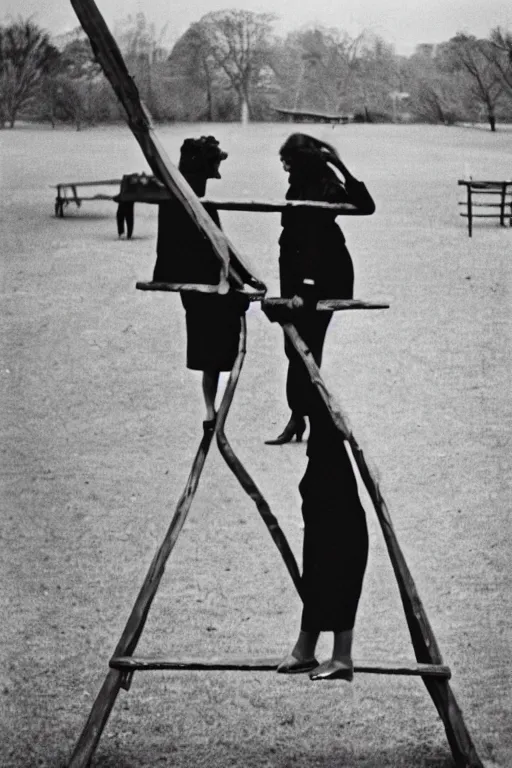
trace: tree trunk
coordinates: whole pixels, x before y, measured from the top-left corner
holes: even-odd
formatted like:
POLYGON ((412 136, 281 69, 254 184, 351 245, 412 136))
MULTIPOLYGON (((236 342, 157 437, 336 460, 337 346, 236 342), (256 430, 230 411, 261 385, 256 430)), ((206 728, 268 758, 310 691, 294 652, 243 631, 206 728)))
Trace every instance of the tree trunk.
POLYGON ((206 92, 207 100, 207 122, 213 122, 213 109, 212 96, 212 92, 209 80, 207 82, 207 94, 206 92))
POLYGON ((488 120, 490 127, 491 132, 495 132, 496 130, 496 119, 494 114, 489 112, 488 116, 488 120))
POLYGON ((207 62, 205 59, 202 60, 206 83, 207 114, 207 122, 213 122, 213 101, 212 84, 207 62))
POLYGON ((241 118, 241 123, 246 126, 249 122, 250 117, 249 114, 249 107, 246 99, 242 97, 241 104, 240 114, 241 118))

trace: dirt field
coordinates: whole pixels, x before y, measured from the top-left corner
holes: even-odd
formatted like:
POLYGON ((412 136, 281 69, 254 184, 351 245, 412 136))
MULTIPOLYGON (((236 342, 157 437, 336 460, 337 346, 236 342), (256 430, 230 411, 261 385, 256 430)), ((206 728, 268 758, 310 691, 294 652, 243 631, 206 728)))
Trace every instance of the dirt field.
MULTIPOLYGON (((131 607, 185 483, 200 438, 202 415, 199 381, 184 363, 184 319, 178 296, 136 292, 135 281, 151 278, 155 255, 156 209, 137 205, 134 240, 117 240, 113 203, 87 203, 61 220, 53 217, 54 182, 111 178, 146 168, 140 149, 126 127, 81 131, 23 128, 1 132, 2 334, 0 375, 2 399, 0 701, 0 764, 3 768, 64 767, 86 720, 131 607)), ((480 756, 488 766, 512 767, 512 597, 510 487, 512 231, 487 221, 477 223, 471 240, 457 208, 458 180, 468 162, 475 178, 510 177, 510 134, 446 127, 347 126, 310 128, 313 133, 335 143, 351 171, 366 182, 378 205, 375 216, 342 221, 355 264, 357 298, 390 300, 389 311, 337 313, 327 340, 324 378, 350 416, 357 437, 377 467, 397 533, 453 679, 453 688, 480 756)), ((314 684, 306 677, 283 678, 273 673, 177 673, 136 675, 130 692, 121 692, 92 763, 103 768, 202 768, 448 768, 452 763, 444 731, 421 680, 359 674, 352 684, 314 684)), ((297 630, 301 606, 278 554, 254 506, 212 448, 190 516, 170 562, 137 652, 144 656, 285 655, 297 630)), ((277 515, 299 559, 302 535, 297 485, 305 467, 305 444, 269 448, 262 443, 281 429, 287 417, 284 389, 285 361, 280 333, 254 305, 248 313, 248 355, 226 429, 234 447, 277 515)), ((173 160, 184 137, 214 132, 230 155, 210 196, 282 199, 287 183, 276 153, 292 126, 182 125, 161 129, 161 139, 173 160)), ((394 579, 371 504, 366 503, 371 539, 370 559, 356 631, 355 659, 391 661, 414 658, 394 579)), ((230 237, 256 266, 276 296, 278 215, 225 212, 221 219, 230 237)))

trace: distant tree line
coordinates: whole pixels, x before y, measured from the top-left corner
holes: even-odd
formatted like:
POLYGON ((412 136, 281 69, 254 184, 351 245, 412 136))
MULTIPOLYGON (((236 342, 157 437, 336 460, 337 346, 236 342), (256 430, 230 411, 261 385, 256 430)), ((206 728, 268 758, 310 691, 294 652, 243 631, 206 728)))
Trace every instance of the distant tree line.
MULTIPOLYGON (((275 15, 239 10, 210 12, 191 25, 170 50, 162 44, 166 29, 159 30, 141 13, 126 18, 115 31, 115 36, 145 104, 156 121, 198 121, 281 120, 274 107, 349 115, 360 121, 426 122, 430 123, 487 122, 493 132, 500 121, 512 121, 512 33, 496 27, 485 40, 462 33, 439 45, 419 45, 411 56, 398 56, 386 41, 369 31, 354 37, 339 29, 310 26, 279 37, 274 33, 275 15)), ((30 20, 18 20, 0 27, 0 127, 13 127, 18 119, 74 124, 78 130, 84 126, 121 120, 121 110, 81 28, 54 38, 30 20)))

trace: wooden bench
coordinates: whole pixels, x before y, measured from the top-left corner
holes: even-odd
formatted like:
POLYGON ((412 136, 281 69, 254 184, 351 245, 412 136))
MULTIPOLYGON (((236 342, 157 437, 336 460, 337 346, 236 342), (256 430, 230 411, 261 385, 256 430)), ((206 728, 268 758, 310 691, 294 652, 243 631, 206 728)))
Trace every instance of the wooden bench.
POLYGON ((116 186, 120 187, 121 179, 111 179, 105 180, 85 182, 70 182, 60 183, 51 187, 57 189, 57 194, 55 200, 55 216, 64 217, 64 208, 73 203, 79 208, 83 201, 108 200, 114 200, 116 195, 112 195, 99 193, 87 196, 78 191, 81 187, 116 186))
POLYGON ((502 180, 498 181, 488 180, 471 180, 458 180, 458 186, 466 186, 466 200, 459 202, 459 206, 464 206, 465 210, 459 214, 468 219, 468 236, 472 237, 472 228, 473 218, 499 218, 501 227, 507 224, 512 227, 512 180, 502 180), (474 212, 476 207, 479 212, 474 212))

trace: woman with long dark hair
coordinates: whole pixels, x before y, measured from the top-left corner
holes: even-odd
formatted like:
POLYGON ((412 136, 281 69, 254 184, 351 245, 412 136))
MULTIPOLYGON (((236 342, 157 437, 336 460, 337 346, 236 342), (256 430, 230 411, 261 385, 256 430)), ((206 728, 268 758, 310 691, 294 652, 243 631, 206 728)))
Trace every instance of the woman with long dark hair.
MULTIPOLYGON (((368 556, 368 537, 365 513, 359 498, 357 484, 346 445, 294 348, 287 338, 285 348, 288 358, 287 395, 292 415, 283 433, 270 444, 284 444, 295 437, 300 440, 304 431, 306 414, 310 423, 307 452, 308 464, 299 486, 304 524, 302 587, 303 608, 299 634, 290 654, 278 666, 278 673, 296 673, 309 671, 312 680, 353 679, 352 648, 353 632, 368 556), (315 657, 315 649, 321 632, 333 632, 332 656, 320 665, 315 657)), ((323 344, 332 313, 315 310, 316 302, 323 298, 351 299, 353 295, 354 272, 343 234, 335 222, 336 214, 326 210, 292 210, 283 212, 280 245, 280 272, 282 296, 291 298, 296 311, 293 322, 319 367, 322 359, 323 344)), ((375 205, 364 184, 355 179, 330 145, 303 134, 292 134, 281 148, 282 165, 289 173, 290 185, 286 199, 351 203, 363 213, 373 213, 375 205), (341 171, 343 181, 333 170, 341 171)))
MULTIPOLYGON (((282 215, 282 231, 279 242, 280 250, 279 260, 281 296, 293 299, 295 306, 307 305, 296 321, 297 330, 308 346, 318 366, 321 365, 325 337, 332 313, 306 310, 320 298, 353 299, 354 270, 351 257, 345 243, 345 237, 336 222, 336 211, 312 209, 287 209, 282 215)), ((289 187, 285 198, 289 200, 305 200, 330 203, 350 203, 363 213, 370 214, 375 211, 375 204, 365 185, 352 175, 333 147, 325 142, 302 133, 290 135, 279 151, 284 170, 289 173, 289 187), (334 169, 341 173, 341 179, 334 169)), ((291 413, 290 418, 283 431, 276 439, 265 441, 270 445, 279 445, 292 441, 294 437, 300 442, 306 427, 305 392, 309 381, 302 364, 286 340, 285 351, 289 361, 286 385, 286 394, 291 413)))

